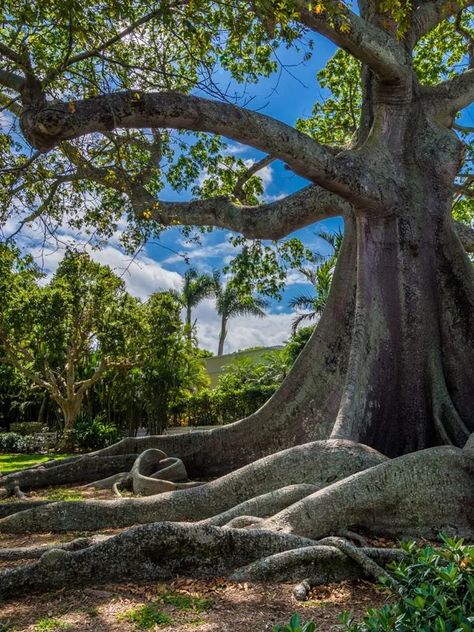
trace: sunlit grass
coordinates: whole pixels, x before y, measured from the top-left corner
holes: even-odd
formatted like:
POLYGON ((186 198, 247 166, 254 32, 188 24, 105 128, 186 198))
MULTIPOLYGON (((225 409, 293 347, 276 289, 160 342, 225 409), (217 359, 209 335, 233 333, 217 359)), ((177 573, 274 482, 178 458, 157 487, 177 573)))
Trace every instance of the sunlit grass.
POLYGON ((74 455, 62 453, 53 454, 0 454, 0 473, 5 474, 18 470, 28 468, 38 464, 52 460, 60 460, 74 455))

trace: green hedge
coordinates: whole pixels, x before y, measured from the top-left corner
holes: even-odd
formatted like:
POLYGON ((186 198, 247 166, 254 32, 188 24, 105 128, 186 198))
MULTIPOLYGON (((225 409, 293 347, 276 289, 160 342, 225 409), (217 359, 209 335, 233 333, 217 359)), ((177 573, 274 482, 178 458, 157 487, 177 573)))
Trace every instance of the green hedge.
POLYGON ((172 418, 175 425, 195 426, 208 425, 220 425, 232 422, 251 414, 263 405, 276 390, 276 385, 269 386, 252 386, 236 390, 230 393, 224 393, 218 389, 201 391, 175 405, 172 411, 172 418))
POLYGON ((44 427, 41 422, 20 422, 16 423, 10 423, 10 430, 12 433, 16 433, 23 436, 32 435, 43 432, 44 427))

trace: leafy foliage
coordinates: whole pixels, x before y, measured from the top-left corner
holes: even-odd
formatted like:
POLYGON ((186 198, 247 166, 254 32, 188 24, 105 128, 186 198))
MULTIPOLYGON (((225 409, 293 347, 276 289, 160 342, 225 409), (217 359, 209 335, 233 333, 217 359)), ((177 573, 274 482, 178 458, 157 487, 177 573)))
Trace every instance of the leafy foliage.
POLYGON ((416 629, 422 632, 471 632, 474 628, 474 547, 466 545, 461 540, 442 535, 443 547, 439 549, 429 546, 420 549, 414 541, 403 545, 406 556, 402 562, 392 564, 389 568, 399 584, 398 589, 391 589, 398 599, 396 603, 383 606, 379 609, 369 609, 362 623, 355 623, 350 615, 346 613, 341 617, 342 629, 346 632, 381 632, 395 629, 400 632, 411 632, 416 629))
POLYGON ((273 632, 316 632, 316 626, 314 622, 310 622, 302 623, 300 615, 295 613, 292 616, 288 624, 286 625, 278 625, 273 627, 273 632))
POLYGON ((72 434, 71 439, 82 451, 89 451, 101 449, 113 444, 119 439, 120 433, 117 427, 112 424, 106 422, 104 415, 95 417, 92 421, 83 415, 76 424, 72 434))

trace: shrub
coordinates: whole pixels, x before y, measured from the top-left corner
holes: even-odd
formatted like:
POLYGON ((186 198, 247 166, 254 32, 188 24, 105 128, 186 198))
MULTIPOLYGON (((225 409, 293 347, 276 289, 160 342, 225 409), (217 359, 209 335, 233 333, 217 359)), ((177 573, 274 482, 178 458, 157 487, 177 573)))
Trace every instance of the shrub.
POLYGON ((10 424, 10 430, 11 432, 19 434, 23 436, 32 435, 43 432, 43 424, 39 422, 19 422, 10 424))
POLYGON ((300 616, 297 614, 293 614, 288 625, 278 625, 273 628, 273 632, 316 632, 316 626, 314 622, 310 622, 302 623, 300 616))
POLYGON ((386 588, 398 597, 398 601, 378 609, 369 609, 362 623, 355 623, 348 612, 341 615, 341 629, 345 632, 382 632, 392 630, 399 632, 468 632, 474 631, 474 546, 465 546, 462 540, 453 539, 442 535, 443 546, 439 549, 430 546, 420 549, 413 541, 402 545, 407 555, 403 561, 389 565, 389 569, 400 585, 396 588, 392 588, 384 581, 386 588))
POLYGON ((0 433, 0 452, 11 453, 21 453, 27 451, 27 442, 26 438, 17 433, 11 432, 7 432, 3 433, 0 433))
POLYGON ((77 444, 79 448, 85 451, 102 449, 118 441, 120 434, 118 429, 115 425, 106 422, 104 416, 98 416, 91 421, 84 419, 79 420, 75 428, 71 434, 71 438, 72 442, 77 444))

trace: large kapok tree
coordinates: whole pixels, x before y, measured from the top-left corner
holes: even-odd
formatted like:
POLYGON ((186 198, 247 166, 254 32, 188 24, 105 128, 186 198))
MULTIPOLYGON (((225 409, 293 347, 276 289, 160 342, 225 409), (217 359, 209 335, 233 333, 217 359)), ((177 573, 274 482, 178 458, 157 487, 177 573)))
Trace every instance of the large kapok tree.
POLYGON ((471 0, 406 1, 361 0, 356 6, 334 1, 225 0, 215 3, 200 0, 141 3, 108 1, 99 5, 71 2, 5 3, 0 45, 2 101, 20 135, 4 141, 3 157, 14 156, 4 172, 3 201, 19 227, 39 219, 47 229, 55 218, 41 219, 59 192, 70 221, 81 228, 89 221, 104 230, 125 209, 136 234, 148 234, 170 224, 225 227, 250 238, 276 239, 329 216, 344 215, 345 234, 327 306, 310 340, 278 392, 251 417, 214 430, 183 435, 127 439, 96 454, 13 475, 23 488, 109 476, 113 468, 129 469, 138 453, 130 478, 136 490, 148 489, 150 498, 55 504, 9 515, 0 522, 3 531, 95 529, 143 524, 78 552, 48 551, 37 563, 2 574, 0 592, 122 577, 165 577, 178 571, 206 575, 234 572, 233 577, 309 577, 311 581, 355 575, 359 564, 371 573, 368 556, 383 563, 389 554, 372 549, 361 552, 338 539, 316 541, 349 528, 392 534, 436 535, 439 529, 474 536, 474 461, 471 434, 474 430, 474 273, 465 249, 474 250, 473 230, 454 223, 450 210, 462 184, 470 184, 466 146, 454 131, 458 114, 474 100, 474 65, 471 0), (362 105, 351 143, 337 147, 316 140, 309 124, 298 129, 232 101, 209 76, 214 65, 242 82, 273 71, 272 49, 279 44, 298 47, 309 32, 320 33, 360 62, 362 105), (266 153, 262 164, 277 159, 311 183, 296 194, 269 204, 250 205, 244 191, 255 195, 255 169, 220 155, 221 141, 200 133, 223 136, 266 153), (218 477, 200 487, 153 495, 163 452, 182 459, 192 477, 218 477), (222 188, 209 181, 191 202, 168 202, 158 198, 165 174, 179 189, 202 167, 220 174, 222 188), (421 46, 430 55, 426 40, 436 31, 443 65, 453 45, 463 50, 445 75, 431 63, 413 63, 421 46), (173 162, 173 151, 190 137, 166 130, 197 131, 186 157, 173 162), (27 143, 35 152, 27 159, 18 155, 27 143), (233 179, 219 171, 225 162, 233 168, 233 179))

